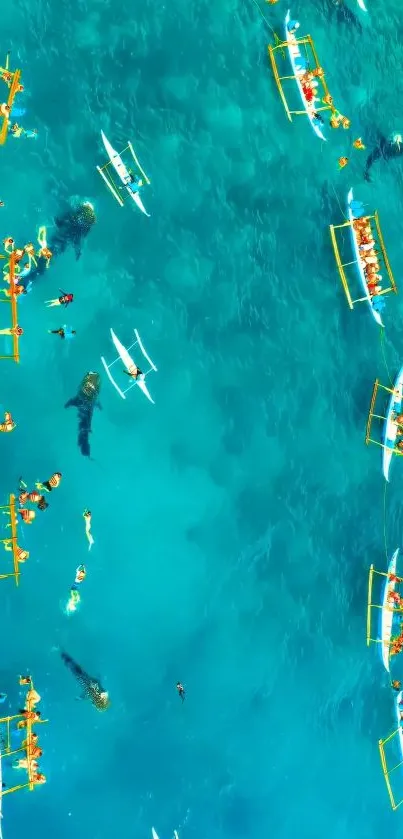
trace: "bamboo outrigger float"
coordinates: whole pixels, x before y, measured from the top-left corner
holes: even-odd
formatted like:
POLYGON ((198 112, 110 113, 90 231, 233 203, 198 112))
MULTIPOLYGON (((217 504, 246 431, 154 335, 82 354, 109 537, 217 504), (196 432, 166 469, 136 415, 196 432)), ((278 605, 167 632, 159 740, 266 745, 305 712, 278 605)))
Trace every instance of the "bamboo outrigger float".
POLYGON ((16 511, 16 499, 14 495, 10 494, 9 499, 9 503, 0 507, 0 512, 9 517, 10 520, 7 526, 11 528, 11 535, 1 539, 0 542, 6 551, 12 553, 13 569, 6 573, 0 573, 0 580, 13 577, 17 586, 19 585, 20 570, 19 565, 18 527, 18 523, 16 511))
MULTIPOLYGON (((8 254, 9 258, 3 270, 3 275, 7 273, 10 290, 10 297, 0 298, 0 303, 10 306, 12 338, 12 353, 8 354, 0 355, 0 360, 10 359, 18 364, 20 360, 18 326, 18 317, 17 296, 14 292, 16 280, 17 280, 16 265, 15 250, 8 254)), ((0 259, 5 259, 5 255, 0 255, 0 259)))
POLYGON ((353 309, 355 304, 362 302, 367 302, 374 319, 380 326, 384 326, 376 301, 382 296, 391 292, 397 293, 397 289, 385 247, 377 210, 373 215, 365 216, 357 210, 361 202, 354 202, 353 191, 351 188, 347 197, 347 210, 348 220, 338 225, 330 225, 330 234, 337 266, 349 307, 353 309), (371 228, 371 235, 379 249, 378 254, 386 270, 389 282, 387 287, 377 291, 376 296, 370 294, 361 259, 360 251, 354 226, 354 222, 360 218, 365 220, 371 228), (342 263, 339 245, 337 240, 336 231, 349 228, 354 259, 342 263), (345 269, 351 265, 356 265, 360 287, 365 296, 353 299, 345 269))
POLYGON ((393 731, 389 736, 384 739, 379 740, 378 744, 379 748, 382 769, 392 809, 397 810, 403 802, 403 779, 400 783, 401 791, 398 796, 391 780, 392 773, 403 766, 403 732, 401 716, 403 705, 401 705, 403 697, 403 691, 400 691, 395 700, 395 705, 398 728, 393 731), (393 756, 393 765, 390 767, 387 754, 392 746, 396 756, 393 756))
POLYGON ((403 616, 403 609, 400 605, 400 597, 396 591, 396 585, 403 583, 403 578, 396 576, 396 568, 399 552, 398 548, 390 560, 387 572, 379 571, 371 564, 368 581, 367 620, 366 642, 368 647, 371 643, 380 644, 381 658, 386 670, 390 672, 390 664, 391 652, 393 655, 392 640, 393 623, 395 615, 403 616), (383 582, 380 602, 373 602, 373 589, 374 579, 378 578, 383 582), (378 633, 375 638, 372 623, 373 610, 377 610, 379 616, 378 633))
POLYGON ((11 115, 13 105, 17 94, 23 90, 21 83, 21 70, 17 69, 12 72, 9 68, 9 52, 6 57, 5 67, 0 67, 0 78, 7 86, 9 90, 7 100, 0 105, 0 146, 5 144, 7 139, 11 115))
POLYGON ((298 24, 290 20, 290 12, 288 12, 285 19, 285 41, 278 41, 274 46, 268 45, 268 52, 275 81, 288 118, 291 122, 293 117, 300 115, 307 116, 316 135, 323 140, 327 140, 322 131, 323 121, 320 116, 320 112, 327 111, 336 112, 333 101, 328 89, 323 71, 319 62, 314 44, 310 34, 300 38, 295 37, 295 31, 292 27, 293 23, 298 24), (321 103, 318 107, 313 103, 307 102, 302 88, 301 81, 306 72, 310 72, 315 75, 318 70, 317 81, 321 86, 323 95, 321 103), (303 104, 303 109, 292 109, 288 103, 283 87, 283 81, 293 80, 296 84, 303 104), (285 49, 288 53, 293 74, 280 75, 276 60, 276 54, 279 50, 284 57, 285 49))
POLYGON ((38 717, 38 713, 35 709, 36 704, 40 701, 40 697, 35 690, 31 676, 20 677, 20 685, 27 685, 27 691, 24 708, 24 712, 0 718, 0 728, 3 738, 2 752, 0 754, 0 767, 5 758, 16 757, 18 762, 13 764, 14 770, 23 771, 27 779, 10 787, 0 790, 0 813, 3 796, 25 789, 32 791, 39 785, 46 783, 46 777, 38 771, 38 760, 39 756, 38 736, 34 730, 36 725, 44 724, 49 721, 38 717), (21 743, 15 749, 12 742, 12 736, 21 732, 21 743))
POLYGON ((396 422, 396 418, 401 414, 403 407, 403 366, 399 372, 393 389, 382 384, 376 378, 373 388, 367 422, 366 428, 365 441, 366 444, 372 443, 381 447, 383 451, 383 472, 385 480, 389 481, 389 474, 391 461, 393 455, 403 455, 403 427, 396 422), (380 389, 390 394, 389 402, 385 415, 376 413, 376 402, 379 389, 380 389), (373 419, 377 419, 383 422, 383 440, 376 440, 371 435, 372 423, 373 419), (397 442, 398 435, 401 439, 397 442))

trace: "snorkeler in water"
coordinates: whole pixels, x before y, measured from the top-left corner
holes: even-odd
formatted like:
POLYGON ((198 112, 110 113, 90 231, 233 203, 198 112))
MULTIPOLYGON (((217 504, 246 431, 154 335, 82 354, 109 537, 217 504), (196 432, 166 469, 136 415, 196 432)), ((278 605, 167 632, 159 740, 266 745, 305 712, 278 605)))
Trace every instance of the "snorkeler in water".
POLYGON ((84 509, 83 515, 85 522, 85 531, 87 539, 89 543, 89 551, 94 543, 94 539, 91 533, 91 528, 92 514, 88 509, 84 509))
POLYGON ((66 612, 69 614, 76 611, 81 601, 81 597, 75 585, 73 585, 70 591, 69 599, 66 605, 66 612))
POLYGON ((184 702, 185 698, 185 691, 184 687, 181 682, 177 682, 176 687, 178 694, 181 699, 182 703, 184 702))
POLYGON ((72 303, 74 299, 74 295, 71 293, 65 293, 60 288, 61 296, 51 300, 45 301, 47 307, 63 306, 66 307, 71 303, 72 303))
POLYGON ((59 486, 62 478, 62 473, 58 472, 52 475, 47 481, 41 482, 36 482, 37 489, 48 492, 50 492, 59 486))
POLYGON ((66 326, 66 325, 56 330, 48 330, 49 335, 50 334, 54 334, 58 335, 63 339, 69 339, 73 338, 76 334, 76 331, 74 330, 69 326, 66 326))

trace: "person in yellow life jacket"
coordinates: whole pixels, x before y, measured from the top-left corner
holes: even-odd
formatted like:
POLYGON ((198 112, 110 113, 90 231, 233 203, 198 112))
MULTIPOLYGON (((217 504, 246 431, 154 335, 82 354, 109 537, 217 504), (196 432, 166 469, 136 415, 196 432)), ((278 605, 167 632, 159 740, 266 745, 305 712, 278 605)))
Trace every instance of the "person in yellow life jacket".
POLYGON ((348 163, 349 161, 347 157, 340 157, 338 161, 339 167, 341 169, 345 167, 348 163))
POLYGON ((17 511, 20 516, 22 520, 25 524, 32 524, 36 516, 36 515, 35 511, 26 509, 27 508, 22 508, 17 511))
POLYGON ((22 294, 27 294, 27 291, 23 285, 19 284, 14 285, 7 289, 0 289, 1 293, 3 293, 8 297, 12 298, 10 297, 14 296, 16 297, 21 295, 22 294))
POLYGON ((0 424, 0 432, 8 433, 13 431, 16 427, 16 423, 13 421, 11 413, 7 412, 5 412, 4 417, 4 422, 0 424))
POLYGON ((25 676, 20 676, 19 679, 19 684, 22 685, 31 685, 32 681, 31 676, 29 675, 25 676))
POLYGON ((29 769, 36 771, 38 768, 38 762, 35 760, 30 760, 27 758, 20 758, 13 763, 12 766, 13 769, 29 769))
MULTIPOLYGON (((29 551, 21 548, 16 544, 14 548, 16 559, 17 557, 17 562, 24 562, 28 559, 30 555, 29 551)), ((13 551, 13 540, 6 540, 6 543, 4 543, 5 550, 9 551, 13 551)))
POLYGON ((37 773, 33 775, 32 779, 34 784, 45 784, 46 782, 46 776, 42 773, 37 773))
POLYGON ((20 138, 24 132, 24 129, 16 123, 14 123, 10 128, 10 132, 14 138, 20 138))
POLYGON ((353 147, 360 150, 364 150, 366 148, 361 138, 358 138, 353 141, 353 147))
POLYGON ((41 482, 36 482, 37 489, 48 492, 50 492, 59 486, 62 478, 62 473, 56 471, 47 481, 41 482))
POLYGON ((35 689, 31 688, 27 691, 26 697, 25 708, 30 709, 34 708, 37 703, 42 699, 35 689))
POLYGON ((1 329, 0 331, 0 335, 12 336, 15 335, 20 338, 23 334, 23 329, 18 325, 16 325, 16 327, 1 329))

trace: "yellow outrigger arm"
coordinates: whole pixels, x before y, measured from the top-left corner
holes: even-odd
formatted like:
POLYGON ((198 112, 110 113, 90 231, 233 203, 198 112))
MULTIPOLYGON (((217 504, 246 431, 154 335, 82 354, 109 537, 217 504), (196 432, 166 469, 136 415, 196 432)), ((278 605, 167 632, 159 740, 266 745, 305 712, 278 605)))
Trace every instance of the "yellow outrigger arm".
POLYGON ((10 493, 8 505, 0 506, 0 514, 2 513, 10 517, 9 526, 10 524, 11 533, 9 537, 0 539, 0 544, 2 544, 7 552, 11 550, 13 559, 13 571, 0 574, 0 580, 14 577, 16 585, 19 585, 20 568, 19 567, 17 550, 18 546, 18 532, 17 534, 18 524, 16 510, 16 499, 14 495, 10 493))
MULTIPOLYGON (((380 383, 380 382, 377 378, 374 383, 366 426, 365 441, 366 444, 372 443, 384 449, 390 448, 379 441, 372 438, 371 435, 372 419, 378 419, 384 422, 387 421, 387 417, 381 414, 375 413, 375 408, 378 389, 381 389, 392 395, 395 395, 395 390, 380 383)), ((399 455, 403 455, 403 451, 395 449, 394 454, 399 455)))
MULTIPOLYGON (((337 225, 330 225, 329 228, 335 258, 340 277, 350 310, 352 310, 355 304, 362 302, 369 302, 366 296, 353 299, 350 290, 348 281, 345 270, 350 266, 355 265, 359 267, 356 259, 351 260, 343 263, 337 238, 336 231, 343 229, 352 227, 352 221, 347 221, 337 225)), ((387 288, 381 290, 378 296, 384 295, 392 292, 396 293, 398 292, 384 243, 382 232, 380 226, 378 213, 376 210, 374 214, 365 217, 369 221, 374 220, 379 247, 385 268, 387 272, 390 284, 387 288)))
MULTIPOLYGON (((295 74, 280 75, 277 65, 275 54, 279 49, 284 59, 285 57, 284 51, 289 49, 290 44, 286 41, 279 41, 277 37, 275 45, 268 45, 268 53, 275 81, 288 118, 291 122, 294 115, 307 115, 306 109, 295 110, 291 109, 286 98, 283 87, 282 82, 290 80, 296 80, 295 74)), ((294 44, 304 46, 307 60, 307 68, 309 65, 310 71, 321 68, 313 41, 310 35, 294 39, 294 44)), ((319 76, 318 80, 323 89, 323 98, 331 97, 324 76, 319 76)), ((335 111, 334 105, 324 102, 323 104, 315 108, 315 113, 328 110, 335 111)))
MULTIPOLYGON (((0 300, 0 304, 10 305, 11 311, 11 324, 13 331, 12 335, 13 341, 13 350, 12 354, 6 355, 0 355, 0 360, 11 359, 15 361, 18 364, 20 360, 19 347, 19 337, 16 331, 16 328, 18 324, 18 318, 17 297, 13 292, 15 284, 16 275, 15 268, 15 255, 13 250, 10 254, 9 261, 6 266, 9 271, 9 283, 11 295, 0 300)), ((1 260, 5 258, 3 255, 0 255, 1 260)))
POLYGON ((403 781, 401 794, 397 797, 392 785, 391 776, 396 770, 403 766, 403 731, 401 727, 399 727, 386 738, 378 742, 380 756, 382 769, 390 801, 391 806, 394 811, 398 809, 403 802, 403 781), (400 752, 401 760, 389 768, 387 758, 385 747, 393 741, 394 745, 398 744, 400 752))
POLYGON ((0 73, 10 73, 11 77, 8 98, 5 103, 10 110, 2 115, 2 119, 0 131, 0 145, 4 145, 7 138, 11 110, 16 96, 19 90, 21 75, 21 70, 17 69, 14 71, 9 71, 9 54, 7 54, 5 68, 0 68, 0 73))
MULTIPOLYGON (((43 719, 33 720, 29 718, 26 719, 26 725, 22 730, 22 739, 25 741, 17 748, 12 748, 11 735, 15 730, 14 725, 15 722, 18 732, 18 723, 24 720, 24 715, 20 714, 13 715, 0 718, 0 727, 4 725, 5 729, 3 736, 4 740, 3 753, 0 757, 0 760, 17 755, 17 756, 29 758, 30 750, 34 744, 33 737, 35 725, 46 724, 49 720, 43 719)), ((25 783, 21 783, 3 790, 0 793, 1 798, 4 796, 26 788, 33 792, 36 787, 33 770, 28 760, 28 767, 26 770, 27 779, 25 783)), ((29 690, 34 690, 32 678, 27 686, 29 690)))

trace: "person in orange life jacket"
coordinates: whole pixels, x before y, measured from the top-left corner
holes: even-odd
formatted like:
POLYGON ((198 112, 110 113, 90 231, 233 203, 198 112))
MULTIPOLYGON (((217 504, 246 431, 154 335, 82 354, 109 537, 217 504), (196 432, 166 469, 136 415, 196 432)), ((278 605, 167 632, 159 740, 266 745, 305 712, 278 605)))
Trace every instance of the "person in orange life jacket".
POLYGON ((37 482, 36 485, 37 489, 44 491, 50 492, 59 486, 62 478, 62 473, 58 472, 52 475, 49 480, 42 482, 37 482))

